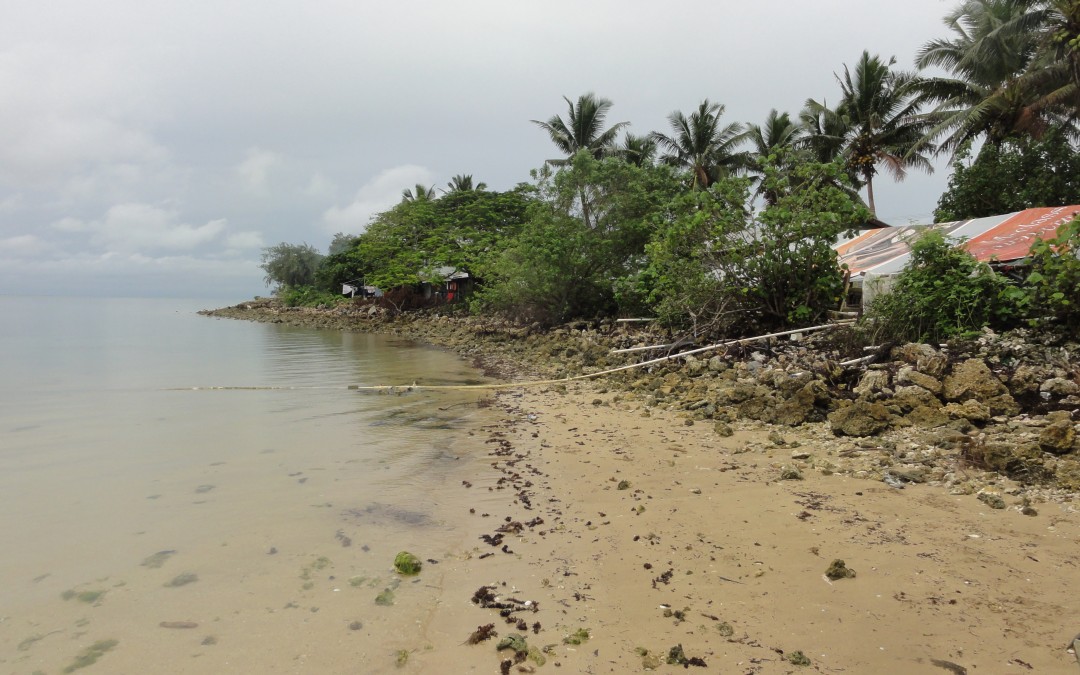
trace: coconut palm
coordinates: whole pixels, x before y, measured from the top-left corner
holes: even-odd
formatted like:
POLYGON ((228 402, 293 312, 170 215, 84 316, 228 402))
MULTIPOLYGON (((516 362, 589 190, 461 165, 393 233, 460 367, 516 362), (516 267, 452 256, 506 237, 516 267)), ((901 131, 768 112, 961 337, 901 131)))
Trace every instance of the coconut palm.
POLYGON ((454 176, 448 183, 448 188, 445 192, 450 193, 457 192, 482 191, 487 188, 486 183, 481 182, 474 184, 472 175, 459 175, 454 176))
POLYGON ((748 161, 747 153, 735 151, 745 138, 744 126, 736 122, 721 127, 720 118, 725 110, 724 106, 706 99, 688 116, 678 110, 667 116, 674 135, 670 136, 655 131, 650 136, 665 153, 662 157, 664 163, 689 170, 692 188, 707 188, 723 176, 744 169, 748 161))
POLYGON ((891 71, 895 57, 886 62, 864 51, 853 69, 845 65, 843 76, 837 75, 842 94, 840 102, 834 111, 829 112, 827 107, 812 100, 806 106, 812 113, 820 115, 827 125, 842 133, 842 153, 848 167, 867 188, 867 205, 876 216, 873 182, 879 166, 883 166, 898 181, 905 177, 907 169, 914 167, 930 172, 933 168, 926 154, 932 149, 927 139, 930 122, 919 114, 918 104, 912 95, 912 84, 916 77, 909 73, 891 71), (836 115, 840 120, 829 119, 836 115))
MULTIPOLYGON (((804 140, 807 136, 807 131, 804 126, 792 121, 787 112, 780 113, 772 108, 763 125, 747 124, 746 137, 752 146, 751 155, 754 161, 748 171, 760 178, 764 176, 761 170, 761 163, 774 154, 779 153, 792 158, 791 152, 804 144, 804 140)), ((764 198, 767 204, 775 204, 778 197, 773 191, 766 190, 760 182, 757 193, 764 198)))
MULTIPOLYGON (((530 120, 535 124, 548 132, 553 143, 570 159, 581 150, 588 150, 598 159, 608 152, 615 142, 618 132, 630 123, 620 122, 607 129, 603 129, 606 116, 613 104, 610 100, 598 97, 590 92, 580 96, 576 103, 563 96, 568 105, 568 115, 566 120, 556 114, 547 121, 530 120)), ((548 160, 553 165, 564 165, 568 163, 568 159, 548 160)))
POLYGON ((628 162, 639 167, 648 166, 654 163, 657 152, 657 143, 650 135, 638 136, 627 132, 624 136, 623 143, 615 149, 617 154, 628 162))
POLYGON ((1039 107, 1040 93, 1027 74, 1039 43, 1037 32, 1017 29, 1018 21, 1027 16, 1030 0, 966 0, 943 20, 954 35, 948 39, 938 39, 927 42, 916 56, 916 65, 921 69, 937 66, 949 72, 948 76, 923 78, 914 84, 918 102, 935 106, 926 116, 932 123, 927 138, 943 137, 938 149, 955 151, 981 137, 998 148, 1005 139, 1018 136, 1039 137, 1055 121, 1053 112, 1045 106, 1039 107))
POLYGON ((1028 0, 1029 11, 1011 21, 1005 28, 1013 34, 1035 34, 1037 38, 1037 51, 1028 70, 1021 79, 1022 84, 1034 87, 1041 94, 1035 105, 1036 110, 1050 109, 1058 112, 1072 127, 1069 131, 1075 134, 1075 126, 1080 116, 1080 3, 1076 0, 1028 0))
POLYGON ((429 187, 419 183, 413 188, 407 188, 402 191, 402 202, 425 201, 434 200, 436 197, 436 190, 434 185, 429 187))

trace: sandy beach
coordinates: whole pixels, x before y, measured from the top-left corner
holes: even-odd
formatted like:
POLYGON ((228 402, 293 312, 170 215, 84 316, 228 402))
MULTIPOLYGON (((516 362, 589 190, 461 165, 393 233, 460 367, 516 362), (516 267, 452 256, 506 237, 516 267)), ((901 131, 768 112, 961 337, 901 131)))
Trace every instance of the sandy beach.
MULTIPOLYGON (((646 413, 640 405, 585 384, 565 391, 528 389, 499 395, 508 422, 485 429, 493 469, 460 487, 474 495, 476 547, 437 567, 442 596, 423 629, 429 647, 413 650, 404 667, 407 672, 495 672, 514 659, 514 650, 495 651, 500 639, 519 633, 543 657, 512 664, 509 673, 561 667, 563 672, 587 673, 671 670, 704 665, 703 673, 973 673, 1074 672, 1078 664, 1065 648, 1079 629, 1080 601, 1071 590, 1077 576, 1078 513, 1072 503, 1039 504, 1036 517, 1022 515, 1018 505, 995 511, 970 495, 952 495, 940 488, 916 485, 897 490, 881 482, 826 475, 808 468, 818 450, 810 442, 793 449, 779 447, 763 425, 737 423, 734 436, 718 437, 711 427, 659 409, 646 413), (515 609, 509 619, 470 600, 482 585, 515 609), (473 645, 465 644, 474 629, 491 623, 499 636, 473 645), (830 580, 825 572, 837 559, 856 576, 830 580), (801 465, 802 480, 781 480, 782 468, 801 465), (668 665, 673 648, 680 647, 686 663, 668 665), (491 546, 479 538, 500 535, 491 546)), ((788 445, 806 431, 784 430, 788 445)))

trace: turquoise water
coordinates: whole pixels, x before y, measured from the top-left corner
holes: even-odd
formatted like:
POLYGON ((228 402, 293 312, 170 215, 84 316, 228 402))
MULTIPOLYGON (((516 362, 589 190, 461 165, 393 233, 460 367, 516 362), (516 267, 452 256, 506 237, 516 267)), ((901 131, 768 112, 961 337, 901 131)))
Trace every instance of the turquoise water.
POLYGON ((419 545, 448 551, 461 535, 444 511, 453 498, 445 487, 468 473, 473 454, 463 431, 483 418, 474 393, 379 395, 347 390, 348 385, 477 382, 480 375, 454 355, 382 336, 294 328, 197 316, 207 301, 0 297, 0 578, 0 669, 4 672, 58 672, 92 641, 116 639, 119 645, 102 657, 99 672, 358 672, 346 666, 409 622, 409 607, 384 620, 366 619, 366 628, 342 645, 341 626, 357 620, 355 600, 367 607, 397 550, 419 545), (94 603, 64 598, 66 591, 105 591, 94 603), (165 585, 182 572, 196 575, 197 582, 178 588, 165 585), (161 629, 161 622, 196 622, 193 632, 161 629), (161 567, 142 564, 152 553, 168 552, 161 567), (253 390, 210 390, 206 387, 273 387, 253 390), (297 668, 297 654, 317 653, 297 668), (345 583, 360 576, 369 578, 362 586, 345 583))

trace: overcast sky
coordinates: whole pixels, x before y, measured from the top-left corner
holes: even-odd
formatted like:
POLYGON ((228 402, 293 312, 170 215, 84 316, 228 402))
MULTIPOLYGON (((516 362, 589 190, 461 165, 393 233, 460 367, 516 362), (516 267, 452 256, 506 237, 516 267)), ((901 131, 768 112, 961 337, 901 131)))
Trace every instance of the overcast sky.
MULTIPOLYGON (((646 2, 642 0, 482 0, 390 2, 349 1, 198 0, 7 0, 0 28, 0 293, 61 293, 206 297, 241 300, 267 291, 258 264, 263 246, 307 242, 324 251, 335 232, 361 233, 370 216, 398 202, 402 189, 420 183, 444 186, 453 174, 469 174, 499 191, 529 179, 529 170, 557 154, 545 133, 528 121, 566 113, 565 97, 592 91, 615 102, 608 122, 629 121, 634 134, 667 129, 666 116, 674 110, 691 111, 705 97, 726 105, 724 120, 761 123, 772 107, 796 114, 808 97, 834 103, 840 90, 833 75, 868 49, 910 70, 916 50, 927 40, 948 35, 941 18, 957 4, 954 0, 793 0, 646 2)), ((948 178, 944 166, 932 176, 915 173, 900 185, 883 175, 875 186, 880 217, 891 224, 928 221, 948 178)))

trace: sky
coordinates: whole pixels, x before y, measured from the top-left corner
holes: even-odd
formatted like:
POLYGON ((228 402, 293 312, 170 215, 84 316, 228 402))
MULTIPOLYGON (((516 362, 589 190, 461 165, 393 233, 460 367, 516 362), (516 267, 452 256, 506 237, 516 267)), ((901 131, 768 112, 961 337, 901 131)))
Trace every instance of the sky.
MULTIPOLYGON (((910 70, 917 50, 930 39, 949 35, 941 20, 957 0, 758 0, 751 2, 688 0, 675 4, 631 0, 415 0, 409 4, 360 0, 220 0, 210 3, 188 0, 7 0, 0 28, 0 293, 245 298, 268 293, 259 264, 262 248, 282 242, 309 243, 324 252, 335 232, 361 233, 372 215, 399 202, 402 190, 420 183, 442 187, 456 174, 470 174, 499 191, 529 180, 529 170, 558 155, 546 134, 529 121, 567 114, 565 100, 589 91, 614 101, 608 123, 627 121, 635 134, 669 130, 666 117, 675 110, 690 112, 705 98, 724 104, 723 122, 762 123, 772 107, 795 115, 809 97, 833 103, 840 94, 835 75, 867 49, 910 70)), ((928 221, 949 176, 944 161, 933 175, 913 173, 901 184, 884 175, 874 184, 879 217, 892 225, 928 221)))

